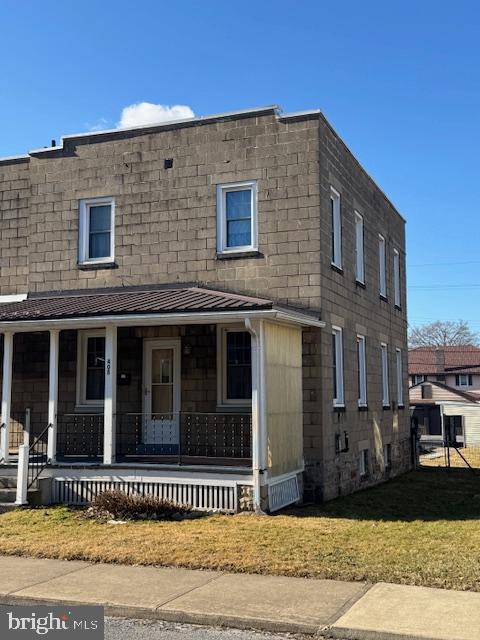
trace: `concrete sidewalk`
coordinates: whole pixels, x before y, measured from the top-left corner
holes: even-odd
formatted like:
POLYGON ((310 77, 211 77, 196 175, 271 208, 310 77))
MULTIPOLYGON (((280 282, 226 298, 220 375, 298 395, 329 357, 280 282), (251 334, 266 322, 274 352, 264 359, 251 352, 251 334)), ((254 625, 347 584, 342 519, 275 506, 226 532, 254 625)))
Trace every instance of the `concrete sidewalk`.
POLYGON ((374 586, 359 583, 237 574, 179 569, 112 565, 0 556, 0 604, 28 604, 49 602, 67 604, 102 604, 109 615, 258 629, 278 632, 315 633, 333 637, 364 640, 379 639, 419 638, 433 640, 480 640, 480 594, 455 592, 380 583, 374 586))

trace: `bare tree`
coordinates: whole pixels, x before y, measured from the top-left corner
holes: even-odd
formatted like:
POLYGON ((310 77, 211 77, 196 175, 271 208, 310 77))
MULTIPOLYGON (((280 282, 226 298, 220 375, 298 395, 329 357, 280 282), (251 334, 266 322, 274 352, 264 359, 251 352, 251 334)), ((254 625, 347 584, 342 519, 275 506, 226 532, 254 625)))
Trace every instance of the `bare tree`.
POLYGON ((466 346, 474 345, 478 347, 479 341, 479 334, 471 330, 467 322, 461 320, 457 321, 438 321, 412 328, 409 337, 409 344, 410 348, 421 347, 466 346))

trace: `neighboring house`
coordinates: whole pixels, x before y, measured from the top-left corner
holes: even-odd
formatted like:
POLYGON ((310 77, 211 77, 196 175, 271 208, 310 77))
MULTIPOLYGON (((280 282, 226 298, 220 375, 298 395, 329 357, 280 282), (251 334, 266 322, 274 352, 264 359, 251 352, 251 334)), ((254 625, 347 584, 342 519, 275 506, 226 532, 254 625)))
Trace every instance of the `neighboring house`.
POLYGON ((301 499, 328 499, 408 470, 411 453, 407 374, 404 220, 344 145, 319 110, 284 115, 276 106, 175 122, 64 137, 60 145, 0 160, 0 330, 3 334, 3 367, 0 444, 5 470, 16 463, 15 456, 26 422, 30 421, 30 440, 40 437, 30 451, 30 470, 48 479, 52 501, 81 502, 108 486, 164 495, 202 508, 274 510, 301 499))
POLYGON ((418 383, 410 388, 409 393, 412 416, 418 425, 421 445, 427 448, 431 446, 436 447, 441 446, 446 442, 452 445, 462 447, 480 447, 480 404, 478 399, 475 395, 449 387, 440 382, 432 381, 418 383))
POLYGON ((480 348, 473 346, 448 346, 444 347, 420 347, 409 350, 409 370, 410 386, 426 381, 437 381, 455 389, 468 392, 480 398, 480 348))

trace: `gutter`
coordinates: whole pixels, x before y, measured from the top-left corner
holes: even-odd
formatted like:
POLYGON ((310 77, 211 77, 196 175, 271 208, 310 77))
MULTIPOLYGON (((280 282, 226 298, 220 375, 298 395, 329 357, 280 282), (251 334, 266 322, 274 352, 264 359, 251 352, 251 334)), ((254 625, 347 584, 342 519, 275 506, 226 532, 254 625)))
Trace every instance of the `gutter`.
POLYGON ((20 320, 0 321, 0 332, 11 331, 20 333, 24 332, 45 331, 52 329, 77 329, 103 327, 107 325, 112 325, 120 327, 183 324, 213 324, 227 322, 244 322, 246 318, 255 319, 266 319, 284 323, 323 328, 326 322, 295 312, 280 311, 275 309, 266 310, 219 312, 145 314, 130 314, 87 317, 77 317, 58 319, 30 320, 20 320))

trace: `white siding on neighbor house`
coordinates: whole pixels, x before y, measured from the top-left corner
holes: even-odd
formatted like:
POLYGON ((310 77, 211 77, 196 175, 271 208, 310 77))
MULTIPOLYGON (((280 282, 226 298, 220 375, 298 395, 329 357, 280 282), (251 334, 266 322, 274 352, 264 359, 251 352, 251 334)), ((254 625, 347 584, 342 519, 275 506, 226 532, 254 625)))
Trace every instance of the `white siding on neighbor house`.
POLYGON ((462 400, 463 398, 454 390, 452 390, 432 384, 431 386, 432 390, 432 399, 426 399, 422 398, 422 385, 418 385, 409 389, 409 398, 411 404, 420 401, 433 403, 432 404, 444 401, 450 401, 463 404, 462 400))
POLYGON ((465 404, 455 403, 457 404, 451 404, 443 405, 443 412, 445 416, 459 415, 463 415, 464 435, 464 447, 480 447, 480 405, 470 404, 471 403, 465 404))

